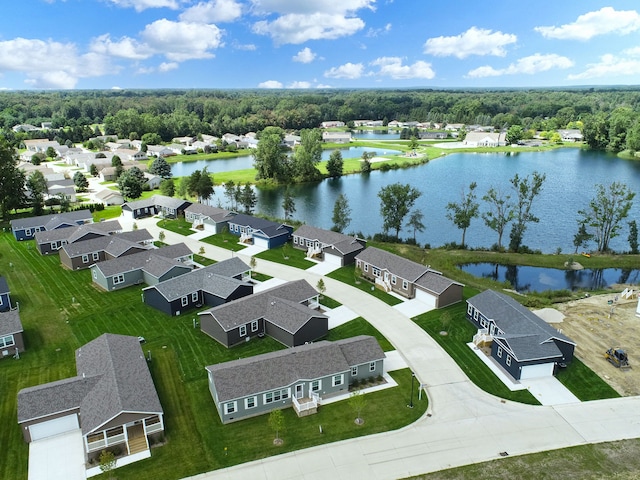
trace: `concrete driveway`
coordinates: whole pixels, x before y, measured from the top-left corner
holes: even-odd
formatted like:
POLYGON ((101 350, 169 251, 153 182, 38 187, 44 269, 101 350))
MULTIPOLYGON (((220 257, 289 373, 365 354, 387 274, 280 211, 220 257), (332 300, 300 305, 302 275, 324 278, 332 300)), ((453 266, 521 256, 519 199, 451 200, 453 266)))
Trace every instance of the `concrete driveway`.
POLYGON ((59 435, 31 442, 29 446, 28 480, 86 480, 83 440, 81 430, 77 429, 59 435))

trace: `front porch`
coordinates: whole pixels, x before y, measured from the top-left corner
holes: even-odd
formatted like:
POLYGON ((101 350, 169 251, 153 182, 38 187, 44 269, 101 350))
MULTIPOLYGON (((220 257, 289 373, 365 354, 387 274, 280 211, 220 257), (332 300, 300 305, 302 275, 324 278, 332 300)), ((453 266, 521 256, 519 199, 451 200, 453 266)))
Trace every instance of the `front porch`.
POLYGON ((298 417, 302 417, 318 413, 317 412, 317 409, 320 402, 319 396, 313 392, 310 397, 303 397, 298 399, 295 396, 292 398, 294 410, 298 417))
POLYGON ((98 455, 101 451, 110 447, 115 447, 114 449, 119 451, 115 456, 122 455, 127 456, 132 455, 149 450, 149 445, 148 436, 164 430, 163 421, 161 415, 155 415, 150 417, 87 435, 85 438, 85 449, 90 460, 98 455))

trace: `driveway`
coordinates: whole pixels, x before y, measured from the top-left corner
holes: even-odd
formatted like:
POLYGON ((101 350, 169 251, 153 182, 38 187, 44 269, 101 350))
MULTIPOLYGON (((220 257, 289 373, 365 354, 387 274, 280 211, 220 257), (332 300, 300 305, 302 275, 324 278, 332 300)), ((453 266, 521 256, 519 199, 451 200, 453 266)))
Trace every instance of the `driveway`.
POLYGON ((77 429, 59 435, 34 441, 29 444, 28 480, 86 480, 83 440, 81 430, 77 429))
POLYGON ((414 298, 415 299, 403 299, 403 302, 392 307, 408 318, 412 318, 421 314, 425 313, 434 309, 434 307, 414 298))

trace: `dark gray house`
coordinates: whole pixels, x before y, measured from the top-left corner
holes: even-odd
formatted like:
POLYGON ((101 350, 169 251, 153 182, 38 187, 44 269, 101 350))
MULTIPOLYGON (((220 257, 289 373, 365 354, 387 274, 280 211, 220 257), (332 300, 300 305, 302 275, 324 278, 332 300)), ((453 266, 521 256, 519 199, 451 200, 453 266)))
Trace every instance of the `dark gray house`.
POLYGON ((354 263, 356 255, 366 248, 366 240, 360 239, 337 232, 322 229, 308 225, 301 225, 293 234, 293 246, 298 249, 306 250, 308 257, 315 257, 323 261, 339 266, 348 265, 354 263))
POLYGON ((230 301, 244 297, 253 293, 253 286, 250 282, 250 267, 237 257, 231 258, 211 265, 204 268, 194 270, 184 275, 166 280, 155 285, 143 288, 143 302, 169 315, 178 315, 192 309, 204 306, 214 307, 230 301))
POLYGON ((77 376, 20 390, 18 394, 18 421, 26 443, 78 429, 81 430, 87 460, 95 460, 103 449, 117 445, 126 456, 149 449, 149 439, 162 436, 164 430, 163 411, 145 358, 137 337, 111 334, 107 333, 82 346, 75 352, 77 376))
POLYGON ((185 262, 191 261, 193 253, 183 242, 175 245, 145 251, 108 260, 90 266, 93 282, 105 290, 110 291, 140 284, 153 285, 177 276, 189 273, 193 267, 185 262))
POLYGON ((36 232, 35 237, 36 245, 39 251, 43 256, 52 253, 58 253, 58 250, 64 245, 77 242, 110 235, 122 232, 122 227, 118 220, 109 221, 87 224, 74 227, 36 232))
POLYGON ((18 353, 23 352, 25 348, 24 338, 23 337, 24 331, 22 326, 18 309, 17 308, 0 312, 0 358, 12 357, 18 353))
POLYGON ((60 228, 70 227, 94 222, 91 212, 87 209, 77 211, 39 216, 11 220, 10 223, 15 239, 20 241, 34 239, 36 232, 54 230, 60 228))
POLYGON ((316 412, 323 399, 346 393, 352 381, 382 375, 385 355, 376 340, 370 336, 358 336, 334 342, 323 341, 206 367, 210 391, 222 423, 227 423, 293 406, 298 416, 305 416, 316 412))
POLYGON ((240 237, 240 242, 249 243, 267 248, 274 248, 284 245, 291 237, 293 230, 291 226, 274 222, 258 217, 243 214, 239 214, 228 220, 229 232, 240 237))
POLYGON ((320 339, 328 333, 328 317, 318 311, 318 292, 304 280, 298 280, 281 285, 198 313, 200 317, 202 331, 227 347, 249 341, 253 338, 268 335, 289 347, 297 346, 320 339))
POLYGON ((491 346, 491 357, 516 380, 548 376, 554 375, 557 365, 566 365, 572 361, 575 347, 575 343, 508 295, 491 290, 487 290, 467 300, 467 319, 479 329, 473 340, 477 346, 491 346))
POLYGON ((134 219, 157 215, 160 214, 167 218, 176 218, 184 214, 184 210, 192 203, 183 199, 161 195, 155 195, 149 198, 130 202, 122 203, 122 210, 123 214, 134 219))
POLYGON ((0 312, 7 311, 12 308, 10 296, 10 290, 7 282, 4 276, 0 276, 0 312))
POLYGON ((463 289, 463 284, 454 281, 445 277, 439 272, 428 267, 391 253, 374 247, 368 247, 356 256, 356 267, 360 269, 364 278, 374 281, 376 285, 388 292, 392 291, 409 299, 416 298, 422 302, 435 308, 441 308, 462 301, 463 289))
POLYGON ((193 203, 184 210, 186 221, 192 223, 192 228, 201 229, 212 234, 217 234, 222 232, 224 228, 228 228, 228 223, 230 219, 234 217, 236 213, 227 210, 198 203, 193 203))
POLYGON ((149 232, 145 229, 135 230, 114 235, 102 236, 87 240, 63 245, 59 252, 61 264, 69 269, 74 270, 88 268, 95 263, 109 260, 146 251, 154 248, 152 244, 153 238, 149 232))

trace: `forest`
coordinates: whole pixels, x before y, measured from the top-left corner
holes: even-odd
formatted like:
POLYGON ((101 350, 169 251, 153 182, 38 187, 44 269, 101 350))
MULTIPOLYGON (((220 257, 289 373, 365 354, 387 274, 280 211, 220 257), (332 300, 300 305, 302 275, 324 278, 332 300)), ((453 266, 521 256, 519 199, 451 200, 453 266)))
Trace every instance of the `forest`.
POLYGON ((83 142, 97 133, 96 125, 101 125, 100 133, 133 139, 139 138, 146 133, 157 133, 165 143, 175 137, 185 135, 259 132, 271 125, 290 131, 318 127, 322 121, 338 120, 348 123, 359 119, 408 121, 491 125, 500 130, 518 124, 526 130, 552 130, 569 127, 582 127, 588 146, 613 151, 640 150, 640 87, 591 87, 593 88, 505 90, 432 90, 428 89, 382 90, 122 90, 96 91, 0 91, 0 131, 8 142, 17 147, 24 139, 47 136, 60 141, 83 142), (13 132, 12 127, 21 123, 40 126, 42 122, 51 122, 52 129, 45 132, 13 132))

